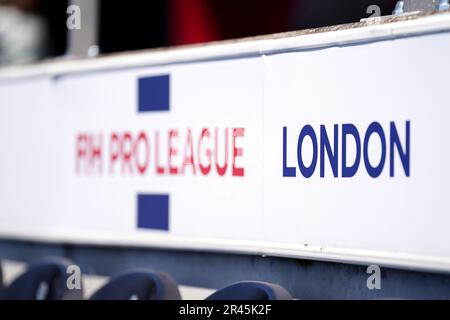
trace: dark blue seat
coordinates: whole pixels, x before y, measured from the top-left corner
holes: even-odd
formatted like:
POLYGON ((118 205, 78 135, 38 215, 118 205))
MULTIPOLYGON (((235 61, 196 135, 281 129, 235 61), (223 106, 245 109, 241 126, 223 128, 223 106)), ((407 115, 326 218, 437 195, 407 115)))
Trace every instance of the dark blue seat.
POLYGON ((74 288, 70 290, 67 284, 68 277, 72 275, 67 273, 68 267, 74 263, 64 258, 48 258, 30 265, 28 269, 8 286, 4 290, 1 298, 7 300, 60 300, 77 299, 81 300, 83 297, 83 291, 82 287, 78 289, 74 288))
POLYGON ((1 294, 3 287, 3 273, 2 266, 2 262, 0 259, 0 296, 1 298, 1 294))
POLYGON ((105 285, 95 292, 91 298, 91 300, 180 300, 181 298, 176 281, 169 275, 165 273, 146 269, 137 269, 127 271, 114 277, 105 285))
POLYGON ((292 300, 293 298, 289 292, 285 289, 279 285, 265 282, 253 281, 246 281, 242 282, 239 282, 219 290, 209 296, 206 300, 292 300))

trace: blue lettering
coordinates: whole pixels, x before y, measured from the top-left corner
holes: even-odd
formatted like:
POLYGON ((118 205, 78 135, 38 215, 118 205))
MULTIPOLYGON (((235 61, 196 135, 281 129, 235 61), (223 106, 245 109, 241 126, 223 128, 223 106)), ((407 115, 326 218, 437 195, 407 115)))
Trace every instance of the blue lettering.
POLYGON ((342 127, 342 177, 346 178, 353 177, 357 172, 359 167, 361 154, 361 145, 359 133, 355 125, 351 124, 343 124, 342 127), (354 137, 356 144, 356 156, 353 165, 347 167, 347 135, 351 135, 354 137))
POLYGON ((287 127, 283 127, 283 177, 296 177, 296 168, 294 167, 287 167, 287 127))
POLYGON ((323 178, 325 175, 325 153, 326 151, 331 166, 334 177, 338 177, 338 157, 339 153, 338 146, 338 125, 334 125, 334 147, 332 152, 331 148, 330 141, 329 141, 325 126, 321 124, 320 131, 320 176, 323 178))
POLYGON ((390 177, 394 177, 394 147, 396 147, 400 157, 405 174, 408 178, 410 175, 410 121, 406 121, 406 136, 405 141, 406 139, 405 145, 406 143, 405 149, 403 150, 397 130, 394 122, 390 122, 390 177))
POLYGON ((364 145, 363 149, 364 159, 365 166, 368 173, 373 179, 379 177, 383 170, 385 162, 386 156, 386 141, 384 132, 382 126, 377 122, 372 122, 369 126, 366 132, 364 140, 364 145), (377 166, 373 167, 370 162, 369 157, 369 144, 370 138, 373 133, 377 133, 379 135, 381 142, 381 158, 379 163, 377 166))
POLYGON ((315 170, 317 162, 318 153, 317 138, 313 128, 309 124, 303 127, 300 133, 298 141, 297 152, 298 165, 302 174, 305 178, 310 178, 313 174, 315 170), (309 167, 306 167, 303 162, 302 155, 302 147, 303 141, 306 136, 309 136, 312 142, 313 148, 313 154, 312 161, 309 167))
MULTIPOLYGON (((297 143, 297 164, 302 176, 306 178, 310 178, 314 175, 317 165, 317 161, 320 161, 320 177, 325 178, 325 167, 327 159, 330 165, 332 173, 334 178, 339 178, 338 167, 341 160, 341 177, 346 178, 354 177, 357 173, 361 163, 363 163, 368 175, 373 178, 380 177, 387 162, 388 151, 389 153, 389 175, 394 178, 395 172, 395 154, 397 153, 399 157, 405 173, 406 177, 410 177, 410 140, 411 128, 410 121, 406 121, 406 126, 404 144, 401 142, 395 122, 390 122, 389 133, 389 137, 386 136, 386 132, 380 123, 375 121, 370 124, 365 132, 362 146, 361 144, 361 137, 357 128, 354 124, 348 123, 342 125, 340 138, 339 135, 339 125, 333 125, 334 135, 331 142, 325 125, 320 126, 319 141, 314 128, 310 125, 305 125, 300 132, 297 143), (371 139, 373 135, 377 135, 381 143, 381 155, 379 160, 374 164, 370 162, 370 155, 374 148, 371 148, 371 139), (310 165, 306 166, 304 162, 304 147, 303 142, 308 136, 312 143, 312 159, 310 165), (349 136, 353 137, 356 147, 356 151, 353 159, 348 159, 347 151, 347 147, 349 136), (342 141, 339 145, 339 137, 342 141), (386 147, 389 142, 389 149, 386 147)), ((283 177, 296 177, 297 170, 296 166, 290 167, 287 163, 288 146, 287 135, 288 127, 283 127, 283 177)))

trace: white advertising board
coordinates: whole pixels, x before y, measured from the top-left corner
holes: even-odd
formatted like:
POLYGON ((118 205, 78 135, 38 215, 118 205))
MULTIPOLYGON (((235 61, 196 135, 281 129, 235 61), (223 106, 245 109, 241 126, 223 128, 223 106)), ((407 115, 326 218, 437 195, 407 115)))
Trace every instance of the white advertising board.
POLYGON ((446 124, 450 116, 450 101, 444 89, 450 85, 450 61, 442 58, 450 55, 450 14, 442 14, 414 20, 276 39, 268 39, 70 62, 60 62, 0 71, 0 237, 7 238, 72 243, 155 247, 239 252, 444 271, 450 271, 450 168, 449 134, 446 124))

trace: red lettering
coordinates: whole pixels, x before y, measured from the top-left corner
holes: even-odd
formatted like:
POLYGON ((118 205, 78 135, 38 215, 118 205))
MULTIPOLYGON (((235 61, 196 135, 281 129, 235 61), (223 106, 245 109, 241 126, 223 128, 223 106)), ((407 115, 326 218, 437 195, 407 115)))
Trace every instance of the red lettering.
POLYGON ((90 148, 91 152, 90 161, 90 168, 94 168, 97 163, 98 173, 102 173, 102 140, 103 140, 101 135, 98 136, 98 145, 95 145, 95 137, 96 136, 92 135, 89 140, 90 140, 90 148))
POLYGON ((238 137, 244 137, 244 132, 245 134, 244 128, 233 128, 233 152, 232 171, 232 175, 234 176, 243 177, 244 175, 244 168, 240 168, 236 167, 236 158, 238 157, 242 157, 243 155, 243 150, 242 148, 236 147, 236 141, 238 137))
POLYGON ((178 173, 178 168, 173 166, 173 156, 174 158, 177 154, 177 150, 173 145, 173 139, 174 139, 178 137, 178 131, 175 129, 169 131, 168 146, 168 161, 169 173, 173 175, 179 174, 178 173))
POLYGON ((92 134, 80 134, 77 136, 76 149, 76 172, 89 174, 96 170, 100 174, 102 171, 102 135, 97 136, 92 134))
POLYGON ((215 165, 219 176, 224 176, 227 170, 228 164, 228 128, 225 128, 225 148, 224 146, 225 156, 224 165, 222 166, 219 165, 218 157, 218 130, 216 127, 215 132, 215 165))
POLYGON ((122 165, 122 174, 124 174, 127 170, 127 168, 130 173, 133 173, 131 162, 132 154, 133 150, 132 145, 132 137, 131 133, 127 132, 126 131, 123 136, 121 144, 122 165))
POLYGON ((109 149, 110 153, 110 174, 112 174, 114 170, 114 165, 117 160, 118 160, 120 153, 120 149, 121 149, 118 135, 116 133, 112 133, 110 137, 109 149))
POLYGON ((155 163, 156 173, 159 175, 164 175, 165 171, 164 167, 159 165, 159 133, 157 130, 155 133, 155 163))
POLYGON ((146 134, 143 132, 141 132, 138 137, 134 145, 133 151, 135 162, 135 164, 140 174, 145 174, 146 171, 148 167, 150 154, 149 156, 149 146, 146 134), (140 162, 139 160, 141 152, 140 147, 140 146, 144 148, 143 153, 144 151, 145 158, 144 162, 140 162))
POLYGON ((79 134, 76 139, 76 173, 80 173, 81 169, 81 163, 84 159, 87 154, 86 149, 86 136, 82 134, 79 134))
POLYGON ((76 143, 75 150, 76 154, 75 169, 77 174, 96 172, 102 173, 104 164, 102 160, 104 154, 108 154, 109 168, 109 174, 114 174, 118 165, 122 174, 136 174, 145 175, 149 168, 153 149, 155 157, 154 163, 157 175, 169 174, 173 175, 184 174, 188 166, 192 166, 192 173, 196 176, 198 168, 203 176, 208 176, 214 169, 218 176, 225 176, 230 166, 231 176, 240 177, 245 176, 245 167, 239 164, 245 152, 240 139, 245 137, 245 128, 214 128, 214 133, 211 129, 203 128, 198 136, 193 136, 194 130, 186 129, 185 144, 181 147, 177 139, 182 139, 177 128, 168 130, 167 150, 160 150, 160 131, 154 131, 154 150, 145 131, 140 131, 136 136, 129 131, 121 132, 111 132, 109 139, 109 151, 103 152, 103 135, 80 134, 76 135, 76 143), (160 164, 160 151, 167 155, 167 160, 163 159, 160 164), (177 156, 180 156, 179 162, 177 156))
POLYGON ((204 166, 202 160, 201 162, 202 156, 202 151, 203 142, 206 138, 210 139, 210 133, 208 129, 204 128, 201 133, 201 134, 198 145, 198 162, 200 170, 203 175, 208 175, 211 170, 211 157, 212 155, 210 147, 205 149, 205 154, 208 160, 208 165, 204 166))
POLYGON ((185 146, 184 159, 183 164, 181 169, 181 173, 184 174, 186 166, 190 165, 192 167, 193 172, 194 176, 196 173, 196 169, 194 163, 194 154, 192 138, 192 134, 191 129, 188 129, 187 132, 186 142, 185 146))

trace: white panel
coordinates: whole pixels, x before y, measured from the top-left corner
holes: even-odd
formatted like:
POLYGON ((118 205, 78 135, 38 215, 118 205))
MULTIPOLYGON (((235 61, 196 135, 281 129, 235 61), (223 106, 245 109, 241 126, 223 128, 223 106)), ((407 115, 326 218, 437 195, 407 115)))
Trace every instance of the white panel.
MULTIPOLYGON (((450 212, 448 197, 450 190, 450 151, 448 139, 447 121, 450 116, 448 96, 436 88, 449 86, 450 64, 437 61, 436 54, 450 54, 450 36, 446 34, 365 45, 276 55, 266 59, 265 114, 265 192, 264 203, 267 240, 324 247, 334 247, 450 256, 449 238, 450 212), (359 130, 362 144, 368 125, 375 121, 381 123, 386 136, 387 155, 383 173, 376 179, 367 174, 362 158, 357 175, 351 178, 343 178, 341 170, 342 156, 342 124, 353 123, 359 130), (320 140, 320 125, 325 125, 331 142, 333 138, 335 124, 339 124, 339 178, 333 176, 328 160, 325 155, 325 178, 320 178, 319 159, 313 176, 309 179, 302 176, 297 163, 297 144, 301 128, 311 124, 320 140), (405 145, 406 121, 410 121, 410 155, 411 175, 407 178, 395 150, 395 177, 389 177, 389 148, 390 124, 395 122, 403 147, 405 145), (287 165, 297 167, 297 177, 283 177, 283 127, 287 127, 287 165)), ((367 149, 374 166, 380 160, 380 143, 375 134, 367 149)), ((302 150, 308 167, 312 157, 312 147, 308 137, 302 150)), ((355 156, 353 139, 349 138, 348 160, 350 164, 355 156)))
MULTIPOLYGON (((447 229, 450 224, 450 152, 447 125, 450 104, 445 90, 449 85, 450 63, 443 58, 450 55, 450 16, 445 14, 409 21, 293 37, 121 56, 77 62, 47 64, 29 68, 27 72, 13 69, 0 72, 0 237, 72 243, 132 245, 240 252, 391 266, 450 271, 450 237, 447 229), (179 134, 173 145, 179 150, 172 162, 179 167, 189 129, 192 133, 194 148, 198 147, 199 135, 204 128, 221 133, 236 128, 244 128, 244 136, 237 139, 237 148, 242 148, 243 154, 237 156, 236 166, 244 168, 244 177, 234 176, 230 173, 234 153, 229 140, 229 167, 225 176, 219 176, 214 169, 207 175, 201 175, 197 164, 195 175, 191 165, 180 175, 158 175, 155 160, 158 149, 161 165, 168 167, 168 133, 175 128, 179 134), (283 127, 287 129, 287 166, 297 167, 297 144, 299 133, 305 125, 311 125, 319 139, 322 124, 332 141, 334 124, 339 128, 338 178, 333 176, 326 156, 325 177, 319 177, 320 157, 313 175, 306 179, 296 167, 296 177, 283 177, 283 127), (351 123, 360 131, 362 145, 367 127, 374 122, 381 124, 386 140, 386 161, 380 177, 369 177, 362 158, 357 175, 347 178, 342 178, 342 126, 351 123), (147 135, 150 147, 150 165, 144 174, 121 173, 119 164, 110 174, 110 140, 113 133, 122 135, 128 131, 135 139, 142 131, 147 135), (138 78, 170 74, 170 111, 138 113, 138 78), (169 231, 138 229, 137 194, 169 194, 169 231), (77 138, 81 133, 102 137, 102 172, 77 172, 77 138), (410 176, 406 175, 395 149, 395 176, 390 178, 390 122, 395 124, 401 146, 405 147, 406 123, 410 123, 410 176), (161 135, 156 149, 156 131, 161 135)), ((370 162, 374 164, 380 159, 382 144, 375 134, 369 141, 367 152, 370 162)), ((301 157, 312 159, 311 142, 306 138, 301 157)), ((350 159, 356 155, 355 145, 350 138, 346 156, 350 159)), ((219 146, 226 144, 221 137, 219 146)))

